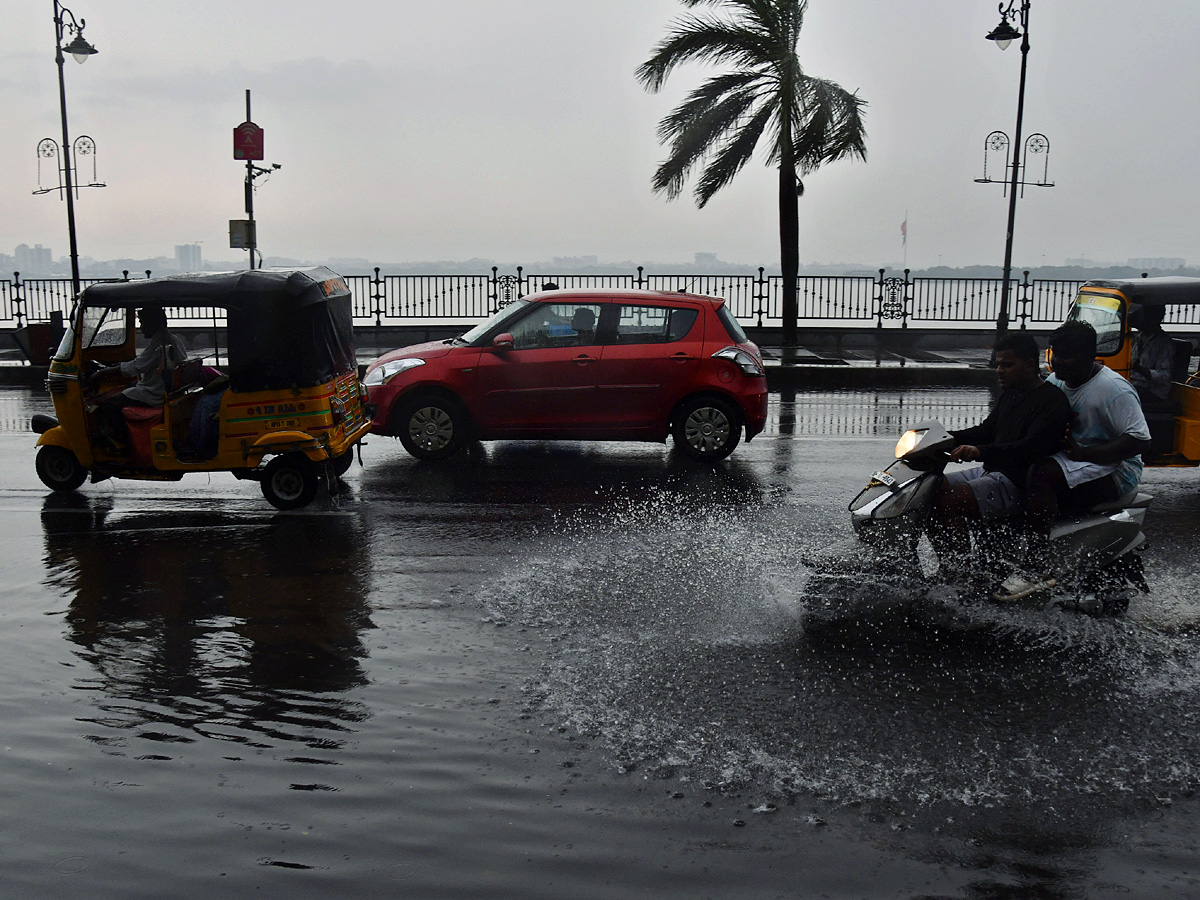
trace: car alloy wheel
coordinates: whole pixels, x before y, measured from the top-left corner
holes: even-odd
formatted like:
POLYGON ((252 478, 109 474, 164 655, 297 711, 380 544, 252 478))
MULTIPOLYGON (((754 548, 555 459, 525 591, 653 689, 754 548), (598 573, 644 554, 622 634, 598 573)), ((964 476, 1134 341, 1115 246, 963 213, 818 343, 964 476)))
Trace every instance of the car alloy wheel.
POLYGON ((715 398, 697 398, 685 404, 677 414, 673 429, 676 444, 683 453, 694 458, 714 461, 723 459, 731 453, 740 440, 740 423, 737 414, 726 401, 715 398))
POLYGON ((407 451, 416 458, 427 460, 441 460, 449 457, 457 451, 465 437, 466 425, 465 414, 455 402, 447 398, 426 395, 415 399, 405 406, 399 418, 398 434, 407 451))

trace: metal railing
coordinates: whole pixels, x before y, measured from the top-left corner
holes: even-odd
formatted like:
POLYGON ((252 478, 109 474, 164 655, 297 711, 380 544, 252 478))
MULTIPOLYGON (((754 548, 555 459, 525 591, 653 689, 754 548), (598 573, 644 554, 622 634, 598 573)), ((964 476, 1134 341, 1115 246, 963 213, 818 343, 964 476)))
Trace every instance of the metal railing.
MULTIPOLYGON (((353 317, 358 326, 455 324, 478 322, 508 303, 550 285, 563 289, 645 289, 689 292, 723 297, 734 316, 746 326, 781 327, 782 278, 759 269, 756 274, 712 275, 646 273, 643 267, 627 274, 566 274, 523 270, 503 274, 494 266, 489 273, 446 275, 388 275, 375 268, 372 273, 343 275, 353 295, 353 317)), ((1001 278, 925 278, 880 269, 876 275, 800 276, 798 288, 799 324, 803 327, 829 328, 846 327, 906 328, 911 327, 993 328, 1000 305, 1001 278)), ((69 312, 72 285, 69 278, 22 278, 15 272, 12 279, 0 280, 0 328, 50 320, 52 312, 69 312)), ((1028 270, 1020 281, 1013 280, 1010 319, 1013 328, 1043 327, 1061 322, 1081 280, 1030 280, 1028 270)), ((212 325, 221 319, 209 310, 180 310, 172 318, 181 324, 212 325)), ((1200 324, 1200 307, 1172 309, 1168 323, 1200 324)), ((118 279, 84 279, 84 286, 100 281, 129 280, 129 272, 118 279)))

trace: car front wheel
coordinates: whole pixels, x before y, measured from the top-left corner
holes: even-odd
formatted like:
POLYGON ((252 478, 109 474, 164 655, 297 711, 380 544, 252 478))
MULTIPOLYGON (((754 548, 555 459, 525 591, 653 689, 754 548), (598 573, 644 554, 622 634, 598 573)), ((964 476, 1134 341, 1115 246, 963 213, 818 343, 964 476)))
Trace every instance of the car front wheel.
POLYGON ((405 449, 414 457, 424 460, 441 460, 452 456, 466 439, 467 423, 465 413, 457 403, 444 397, 426 395, 408 402, 401 410, 397 422, 397 433, 405 449))
POLYGON ((683 453, 691 458, 708 461, 718 461, 729 456, 740 441, 741 433, 741 421, 739 415, 731 403, 717 397, 698 397, 685 402, 678 410, 672 423, 672 432, 676 446, 683 453))

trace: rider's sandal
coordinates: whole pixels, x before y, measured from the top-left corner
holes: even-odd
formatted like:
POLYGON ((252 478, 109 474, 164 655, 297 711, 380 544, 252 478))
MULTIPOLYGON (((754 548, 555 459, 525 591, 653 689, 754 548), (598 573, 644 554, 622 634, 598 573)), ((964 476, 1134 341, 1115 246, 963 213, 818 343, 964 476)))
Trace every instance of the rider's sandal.
POLYGON ((1054 578, 1046 577, 1031 577, 1018 573, 1014 573, 1003 581, 992 595, 992 599, 1001 602, 1009 602, 1021 600, 1037 594, 1051 590, 1057 583, 1054 578))

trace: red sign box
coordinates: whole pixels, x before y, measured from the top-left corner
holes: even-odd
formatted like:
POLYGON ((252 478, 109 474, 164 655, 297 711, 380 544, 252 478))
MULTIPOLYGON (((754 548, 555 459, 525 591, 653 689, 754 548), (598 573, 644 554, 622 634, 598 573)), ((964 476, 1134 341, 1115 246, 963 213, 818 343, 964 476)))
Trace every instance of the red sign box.
POLYGON ((264 160, 264 130, 252 122, 246 121, 235 128, 233 133, 234 137, 233 158, 237 160, 264 160))

